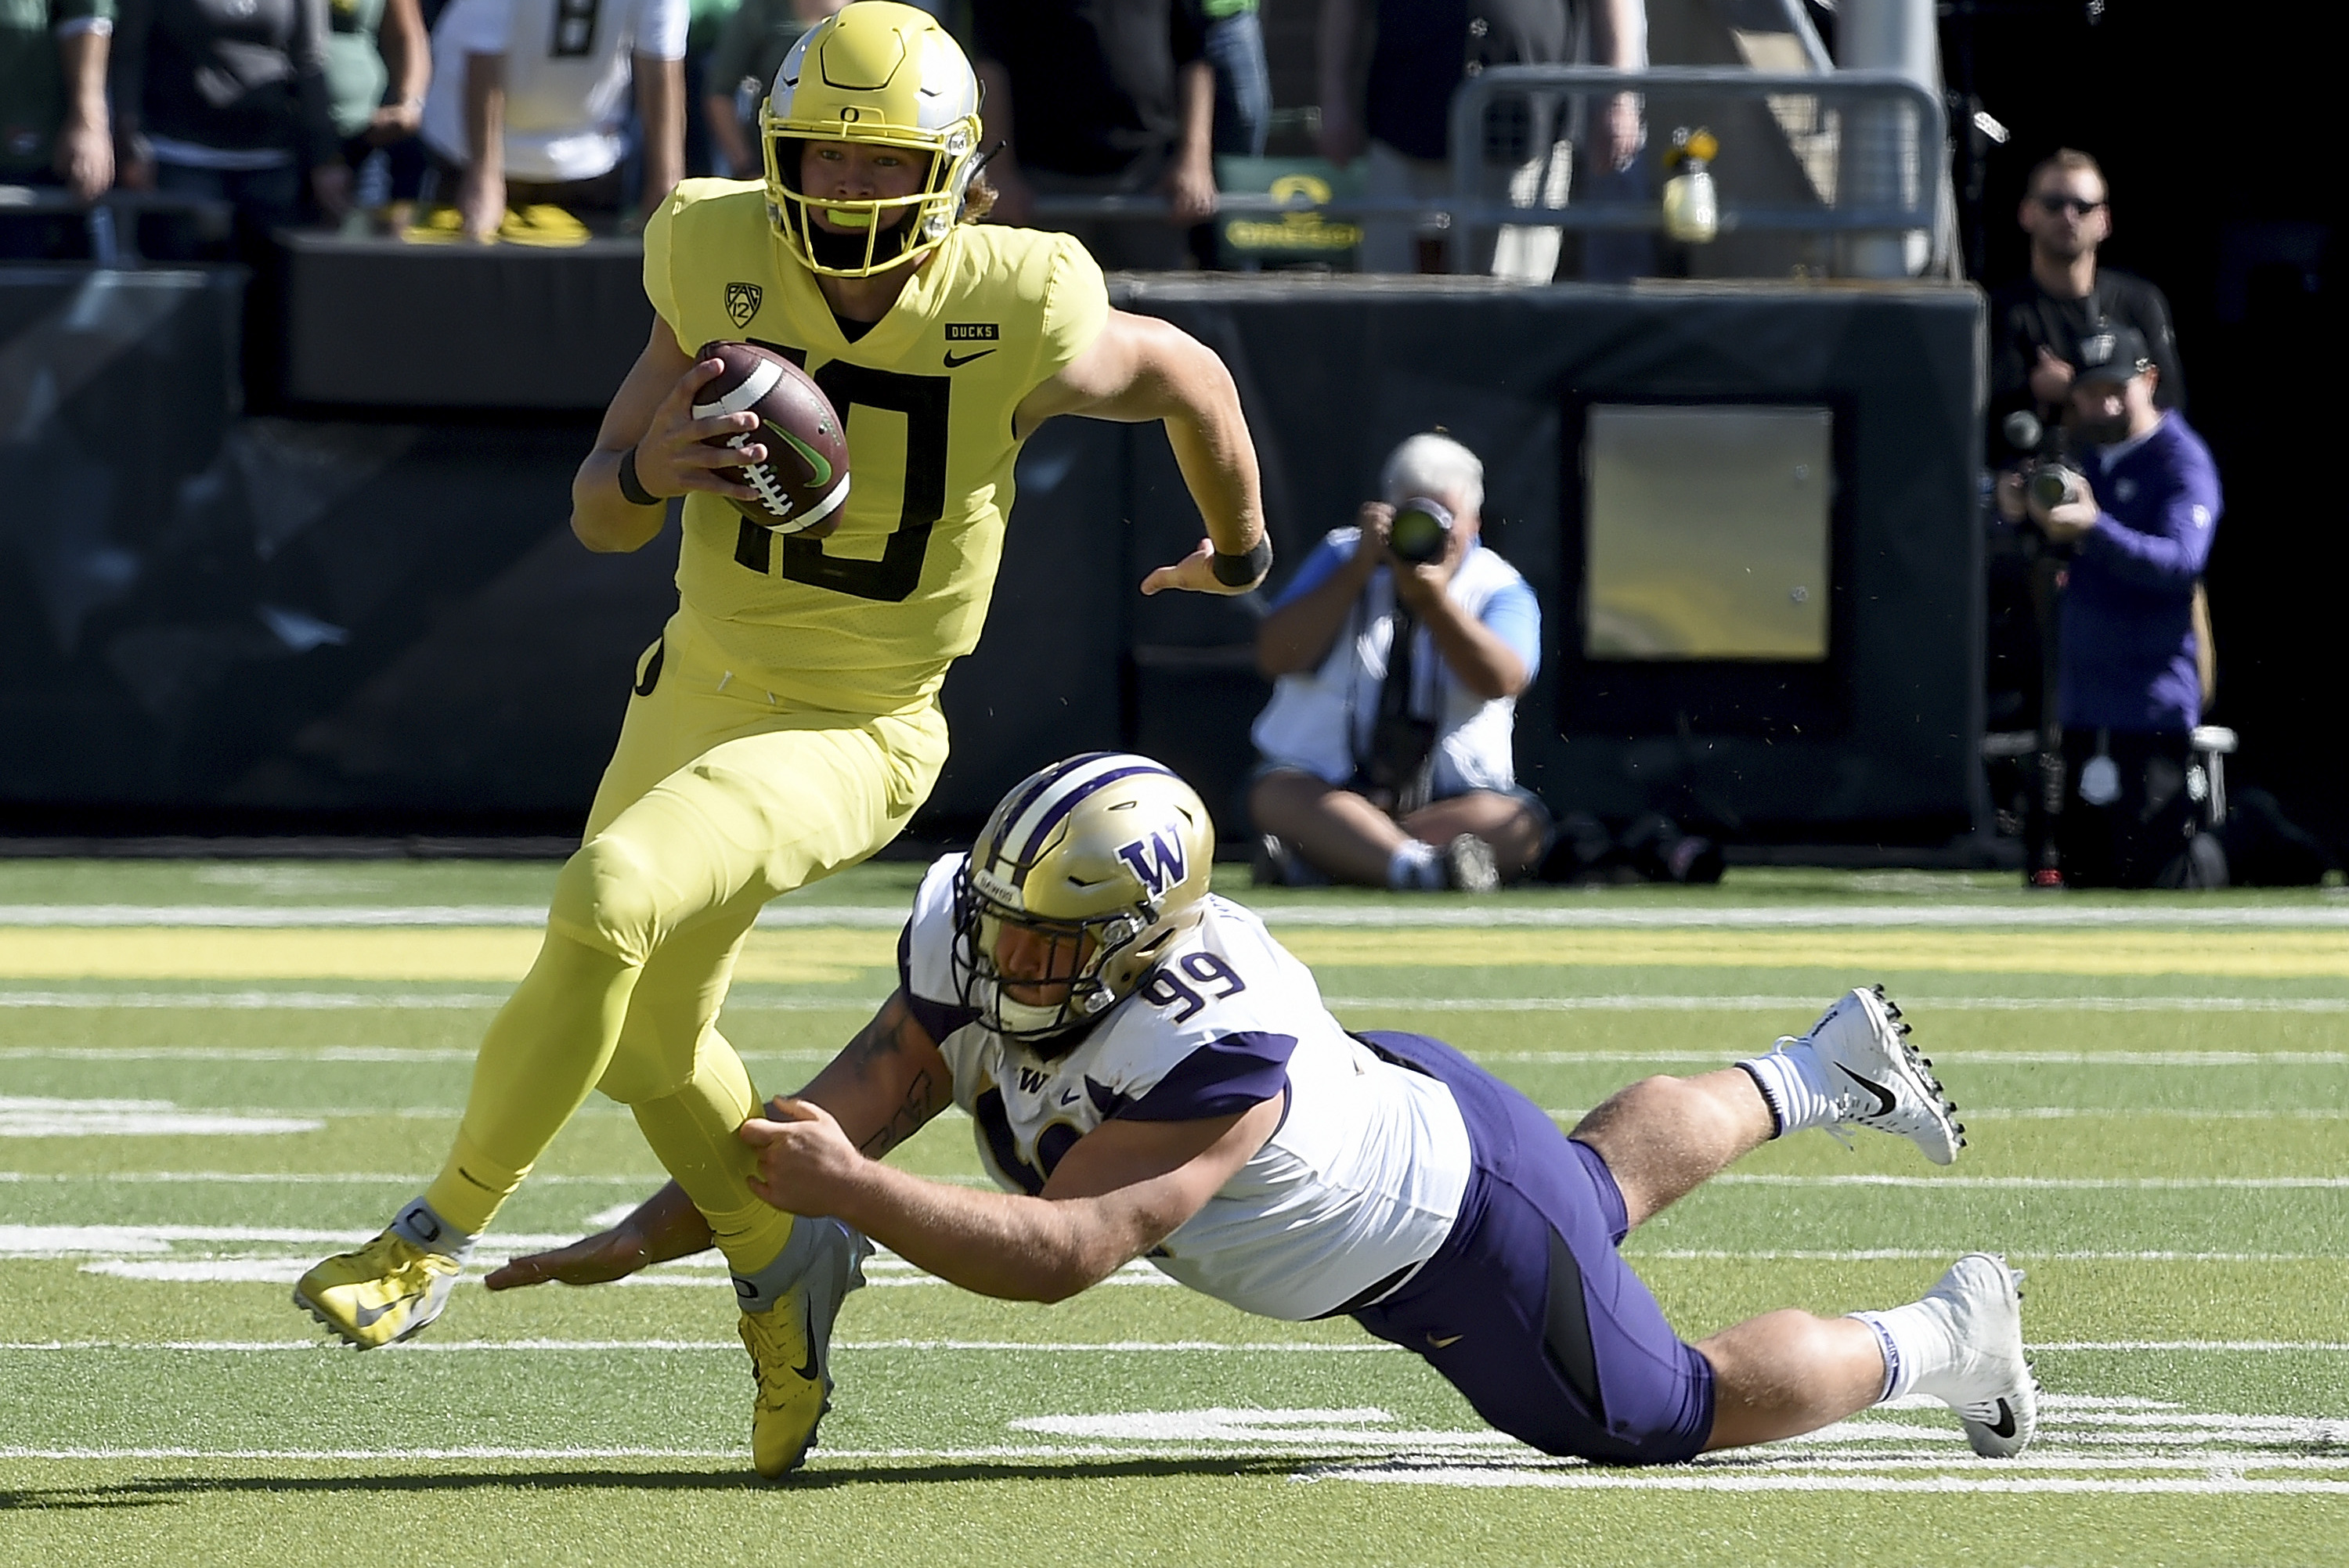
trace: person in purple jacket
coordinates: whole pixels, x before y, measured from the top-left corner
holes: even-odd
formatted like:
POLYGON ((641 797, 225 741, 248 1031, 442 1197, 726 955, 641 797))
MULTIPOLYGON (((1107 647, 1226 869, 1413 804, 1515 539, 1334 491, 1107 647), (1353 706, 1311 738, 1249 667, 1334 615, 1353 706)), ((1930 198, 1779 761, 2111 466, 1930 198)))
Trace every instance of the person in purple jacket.
POLYGON ((2224 882, 2224 867, 2214 840, 2196 841, 2196 816, 2187 784, 2190 733, 2200 719, 2200 690, 2192 605, 2223 506, 2209 449, 2178 413, 2157 406, 2159 374, 2146 339, 2133 328, 2110 325, 2084 339, 2064 420, 2082 471, 2064 500, 2052 506, 2027 493, 2020 470, 2001 479, 1998 503, 2012 521, 2028 515, 2055 545, 2072 550, 2061 603, 2059 685, 2064 786, 2054 833, 2063 881, 2072 886, 2198 886, 2224 882))

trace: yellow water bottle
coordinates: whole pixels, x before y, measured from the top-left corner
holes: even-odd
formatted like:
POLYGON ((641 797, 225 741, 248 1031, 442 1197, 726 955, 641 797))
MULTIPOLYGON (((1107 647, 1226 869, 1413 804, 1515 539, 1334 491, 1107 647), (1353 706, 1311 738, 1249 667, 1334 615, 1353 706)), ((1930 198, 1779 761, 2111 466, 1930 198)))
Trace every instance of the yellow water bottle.
POLYGON ((1664 229, 1669 237, 1684 242, 1703 243, 1715 239, 1719 227, 1718 200, 1709 166, 1718 150, 1717 139, 1702 126, 1692 131, 1686 127, 1674 130, 1672 146, 1664 155, 1665 167, 1675 170, 1664 185, 1661 197, 1664 229))

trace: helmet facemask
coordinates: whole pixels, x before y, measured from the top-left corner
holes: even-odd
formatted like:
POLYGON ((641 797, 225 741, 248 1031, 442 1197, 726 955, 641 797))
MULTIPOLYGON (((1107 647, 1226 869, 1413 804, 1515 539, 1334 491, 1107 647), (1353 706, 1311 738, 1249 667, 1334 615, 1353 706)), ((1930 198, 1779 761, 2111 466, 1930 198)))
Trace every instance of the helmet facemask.
POLYGON ((878 0, 861 0, 806 35, 786 58, 759 117, 770 217, 785 246, 815 273, 842 277, 865 277, 903 264, 938 245, 958 222, 977 163, 978 89, 976 77, 957 45, 924 12, 878 0), (801 158, 809 141, 889 149, 904 153, 925 171, 918 188, 905 196, 881 198, 823 198, 804 191, 801 158), (829 230, 817 221, 821 213, 839 226, 829 230))
POLYGON ((1215 842, 1212 824, 1195 790, 1161 764, 1126 754, 1094 753, 1056 764, 1024 780, 992 812, 955 885, 953 966, 958 995, 989 1029, 1044 1057, 1062 1055, 1138 986, 1176 938, 1202 920, 1215 842))

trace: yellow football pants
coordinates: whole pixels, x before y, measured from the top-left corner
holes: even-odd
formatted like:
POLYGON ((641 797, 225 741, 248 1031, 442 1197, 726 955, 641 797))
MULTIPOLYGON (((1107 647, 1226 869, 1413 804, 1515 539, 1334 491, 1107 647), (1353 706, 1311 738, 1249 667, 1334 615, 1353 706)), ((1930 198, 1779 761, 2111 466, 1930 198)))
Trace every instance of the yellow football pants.
POLYGON ((714 1026, 742 942, 767 901, 864 860, 895 836, 933 787, 947 749, 944 717, 934 705, 880 717, 788 707, 768 695, 753 672, 728 670, 681 612, 643 659, 616 751, 599 787, 582 846, 560 872, 541 954, 485 1034, 456 1148, 426 1196, 444 1220, 479 1234, 593 1088, 631 1107, 650 1146, 708 1219, 732 1269, 750 1274, 781 1253, 792 1222, 749 1192, 753 1161, 734 1132, 761 1103, 740 1060, 714 1026))

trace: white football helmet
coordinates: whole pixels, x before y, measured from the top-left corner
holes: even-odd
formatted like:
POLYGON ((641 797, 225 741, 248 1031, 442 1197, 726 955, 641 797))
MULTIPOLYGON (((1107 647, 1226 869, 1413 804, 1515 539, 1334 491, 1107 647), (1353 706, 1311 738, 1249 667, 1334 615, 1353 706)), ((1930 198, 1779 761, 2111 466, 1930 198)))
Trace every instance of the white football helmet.
POLYGON ((1174 939, 1203 918, 1215 843, 1213 822, 1196 792, 1170 769, 1138 755, 1102 752, 1071 758, 1033 774, 1009 792, 991 813, 956 884, 954 969, 960 997, 990 1029, 1049 1056, 1074 1045, 1073 1037, 1137 987, 1174 939))
POLYGON ((831 276, 865 276, 907 262, 940 243, 961 216, 980 135, 978 80, 958 45, 926 12, 892 0, 856 0, 802 36, 781 64, 759 119, 770 216, 787 248, 814 272, 831 276), (843 142, 900 150, 927 161, 925 183, 911 196, 840 201, 810 197, 801 191, 802 142, 843 142), (824 230, 812 217, 820 210, 847 232, 824 230))

